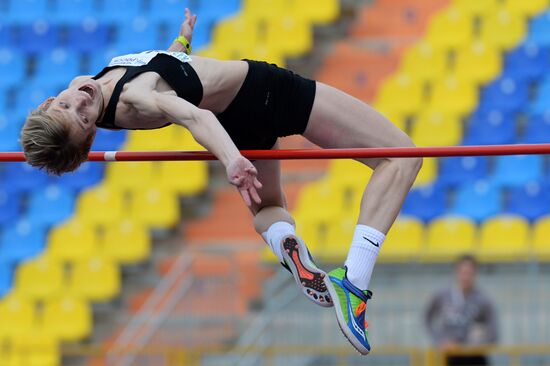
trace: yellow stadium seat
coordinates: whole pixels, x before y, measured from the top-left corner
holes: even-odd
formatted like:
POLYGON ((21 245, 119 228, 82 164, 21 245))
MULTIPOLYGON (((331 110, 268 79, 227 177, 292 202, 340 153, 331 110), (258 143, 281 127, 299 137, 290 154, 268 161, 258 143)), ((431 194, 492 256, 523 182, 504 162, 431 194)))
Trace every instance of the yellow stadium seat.
POLYGON ((448 61, 448 53, 445 48, 440 47, 438 48, 435 47, 427 41, 420 41, 406 51, 405 52, 402 60, 401 70, 409 75, 413 75, 415 79, 422 83, 428 82, 432 82, 436 80, 441 80, 446 73, 448 61))
POLYGON ((326 24, 332 22, 338 18, 340 11, 340 0, 292 0, 293 6, 290 7, 289 11, 296 16, 301 17, 312 23, 319 24, 326 24))
POLYGON ((312 217, 323 218, 327 219, 339 214, 344 209, 343 190, 334 189, 328 182, 327 180, 322 180, 317 182, 311 183, 303 187, 299 195, 295 210, 297 212, 306 214, 312 217))
POLYGON ((515 47, 525 36, 527 29, 527 22, 525 18, 517 16, 505 9, 501 9, 484 18, 482 26, 480 37, 487 44, 505 51, 515 47))
POLYGON ((242 2, 242 16, 252 19, 268 21, 272 19, 279 19, 287 13, 288 9, 284 1, 278 0, 246 0, 242 2))
POLYGON ((543 11, 548 8, 550 4, 549 0, 531 0, 527 1, 523 0, 506 0, 506 7, 508 11, 515 15, 526 17, 535 15, 543 11))
POLYGON ((59 295, 63 288, 63 269, 60 263, 47 257, 40 257, 24 263, 18 266, 15 279, 15 293, 26 298, 39 300, 44 299, 48 299, 59 295))
POLYGON ((427 110, 427 111, 419 115, 412 126, 411 137, 414 143, 418 146, 441 146, 456 145, 461 142, 463 135, 463 128, 461 119, 460 119, 455 116, 434 110, 427 110))
POLYGON ((194 51, 195 54, 199 56, 221 60, 231 60, 231 56, 230 52, 222 47, 216 47, 216 44, 212 43, 211 43, 206 47, 199 49, 201 50, 194 51))
POLYGON ((115 164, 109 164, 106 169, 106 177, 105 182, 110 188, 121 191, 139 190, 148 185, 153 181, 154 173, 153 166, 154 168, 154 162, 120 162, 115 164))
POLYGON ((178 142, 178 136, 179 130, 183 129, 183 127, 176 125, 170 125, 163 128, 143 131, 139 130, 134 130, 129 133, 127 141, 124 147, 125 150, 133 150, 137 151, 148 150, 168 150, 178 142))
POLYGON ((400 112, 400 113, 393 109, 391 105, 384 104, 376 100, 373 104, 373 108, 384 116, 397 127, 403 131, 407 131, 407 120, 409 116, 400 112))
POLYGON ((83 222, 88 225, 105 225, 118 220, 122 218, 124 207, 124 198, 121 192, 103 184, 90 189, 80 195, 77 204, 77 217, 83 222))
POLYGON ((105 227, 103 239, 103 244, 101 254, 122 264, 134 264, 142 262, 149 257, 151 249, 151 240, 146 227, 129 219, 125 219, 121 221, 114 223, 105 227))
POLYGON ((302 19, 288 15, 274 18, 268 22, 265 41, 268 48, 275 50, 288 57, 296 57, 301 56, 310 51, 313 46, 313 37, 312 28, 307 22, 302 19))
POLYGON ((528 237, 529 231, 529 224, 524 218, 512 215, 499 215, 485 221, 482 225, 480 231, 480 246, 478 252, 478 256, 481 261, 490 262, 513 261, 519 261, 527 259, 529 255, 528 237))
POLYGON ((286 63, 285 62, 284 54, 279 50, 269 46, 268 44, 262 42, 257 44, 251 45, 245 52, 245 57, 252 59, 265 61, 269 63, 275 64, 280 67, 285 67, 286 63))
POLYGON ((404 73, 399 73, 386 80, 381 86, 380 91, 377 97, 377 103, 387 106, 399 114, 406 115, 412 115, 418 113, 422 108, 424 100, 424 89, 422 84, 415 82, 413 77, 404 73))
POLYGON ((535 259, 541 261, 550 261, 550 216, 546 216, 541 218, 534 224, 533 231, 533 248, 533 254, 535 259))
POLYGON ((502 65, 502 59, 500 51, 496 48, 478 40, 458 52, 453 72, 459 79, 466 80, 470 80, 478 84, 484 84, 494 78, 501 73, 502 65))
POLYGON ((12 364, 14 366, 56 366, 61 365, 60 347, 56 338, 50 336, 38 330, 34 330, 31 332, 27 332, 13 338, 11 342, 12 364))
POLYGON ((413 260, 418 258, 420 254, 420 250, 421 246, 424 242, 424 226, 422 222, 414 217, 400 216, 396 221, 390 230, 384 243, 381 249, 379 258, 381 262, 403 262, 413 260))
POLYGON ((346 214, 343 215, 328 226, 326 242, 324 244, 323 248, 320 247, 319 256, 324 262, 333 263, 342 263, 347 256, 357 222, 357 216, 346 214))
POLYGON ((227 18, 217 23, 217 24, 214 28, 212 36, 212 42, 215 48, 226 54, 231 59, 240 59, 247 56, 247 53, 252 45, 258 44, 259 40, 258 29, 258 22, 256 22, 238 14, 227 18))
POLYGON ((437 175, 438 168, 437 163, 437 158, 424 158, 422 167, 414 183, 414 186, 421 186, 430 184, 436 179, 437 175))
POLYGON ((429 25, 426 40, 438 48, 449 49, 455 49, 463 47, 470 43, 474 37, 474 21, 471 14, 465 12, 455 7, 449 7, 433 17, 429 25))
POLYGON ((427 248, 422 257, 423 260, 430 261, 438 261, 448 262, 453 261, 459 256, 466 253, 472 253, 475 251, 476 235, 476 224, 468 218, 457 216, 448 216, 435 219, 429 225, 427 229, 427 248))
POLYGON ((316 217, 310 216, 306 212, 305 214, 293 213, 296 224, 296 230, 298 234, 306 244, 311 252, 316 254, 325 248, 327 240, 327 234, 329 223, 334 222, 335 218, 322 220, 316 217))
POLYGON ((168 229, 173 227, 177 224, 180 215, 179 202, 176 195, 172 192, 164 190, 154 186, 145 187, 140 191, 133 192, 129 212, 132 219, 142 224, 158 229, 168 229))
POLYGON ((76 297, 95 302, 105 302, 111 300, 120 293, 120 273, 118 265, 111 259, 96 256, 91 258, 77 261, 73 263, 70 279, 69 290, 70 294, 76 297))
POLYGON ((3 338, 11 338, 16 335, 24 333, 32 330, 36 320, 35 308, 33 303, 14 294, 5 297, 4 299, 0 300, 0 343, 3 338))
POLYGON ((466 80, 462 80, 455 76, 449 76, 438 82, 436 82, 432 89, 430 102, 428 108, 459 116, 464 116, 470 113, 478 103, 478 90, 476 84, 466 80))
POLYGON ((92 314, 89 304, 83 300, 65 296, 48 301, 44 304, 42 328, 41 329, 45 334, 55 339, 59 339, 63 341, 80 341, 90 336, 92 328, 92 314))
POLYGON ((53 229, 49 237, 48 244, 46 252, 49 257, 61 261, 71 261, 88 258, 97 252, 99 240, 96 233, 95 228, 75 218, 72 219, 53 229))
POLYGON ((474 0, 454 0, 453 3, 456 8, 465 13, 469 14, 473 16, 482 17, 486 16, 497 10, 498 10, 500 4, 499 0, 480 0, 482 1, 474 0))
POLYGON ((208 182, 208 166, 206 162, 198 161, 194 161, 192 162, 159 162, 157 168, 155 178, 155 183, 164 190, 168 190, 174 192, 179 195, 191 196, 196 195, 202 192, 207 188, 208 182))
POLYGON ((334 191, 339 191, 342 198, 342 206, 345 212, 358 214, 361 199, 364 191, 372 175, 373 170, 369 167, 357 161, 349 159, 336 159, 331 162, 327 175, 328 183, 334 191))

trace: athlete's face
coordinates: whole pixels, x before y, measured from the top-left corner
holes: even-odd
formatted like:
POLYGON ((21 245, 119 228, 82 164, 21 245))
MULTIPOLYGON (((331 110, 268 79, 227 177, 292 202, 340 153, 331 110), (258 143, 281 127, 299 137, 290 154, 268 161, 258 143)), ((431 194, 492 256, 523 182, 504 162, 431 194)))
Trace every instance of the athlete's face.
POLYGON ((68 88, 64 90, 55 97, 51 98, 45 103, 48 113, 67 122, 71 127, 71 134, 77 138, 85 138, 95 131, 96 127, 96 123, 101 115, 103 107, 103 98, 100 85, 95 80, 88 78, 79 78, 74 80, 68 88))
POLYGON ((455 274, 458 285, 464 292, 468 292, 474 288, 475 284, 477 271, 476 269, 476 265, 470 261, 462 261, 456 265, 455 274))

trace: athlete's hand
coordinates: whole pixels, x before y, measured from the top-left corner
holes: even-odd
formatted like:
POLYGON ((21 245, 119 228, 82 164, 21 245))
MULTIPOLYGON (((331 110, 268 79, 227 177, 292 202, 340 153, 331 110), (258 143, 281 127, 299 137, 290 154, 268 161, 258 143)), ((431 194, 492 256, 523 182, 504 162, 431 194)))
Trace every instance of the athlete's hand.
POLYGON ((251 206, 252 203, 251 198, 257 204, 261 203, 261 200, 256 189, 260 189, 262 185, 257 178, 258 173, 256 169, 250 161, 241 156, 234 160, 227 166, 226 170, 228 178, 231 184, 235 185, 238 189, 247 206, 251 206))
POLYGON ((191 44, 192 40, 192 39, 194 27, 197 19, 197 15, 191 15, 189 8, 185 8, 185 18, 184 22, 180 25, 179 35, 183 35, 191 44))

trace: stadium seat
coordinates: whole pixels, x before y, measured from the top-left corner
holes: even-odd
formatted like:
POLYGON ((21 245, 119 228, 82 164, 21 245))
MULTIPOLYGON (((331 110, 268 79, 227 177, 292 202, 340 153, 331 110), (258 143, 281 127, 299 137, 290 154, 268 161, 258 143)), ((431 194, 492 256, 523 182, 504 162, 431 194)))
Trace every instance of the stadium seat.
POLYGON ((543 11, 548 8, 549 4, 548 0, 532 0, 528 1, 518 0, 506 0, 506 6, 507 10, 511 13, 518 16, 529 17, 537 14, 543 11))
POLYGON ((105 165, 101 163, 89 163, 85 162, 76 171, 67 173, 60 177, 50 177, 50 183, 62 186, 78 192, 84 188, 97 184, 102 178, 105 165))
POLYGON ((515 262, 524 260, 528 258, 530 250, 528 243, 529 226, 527 221, 523 218, 519 216, 509 215, 498 215, 487 220, 483 223, 480 229, 480 245, 476 256, 483 262, 499 262, 503 261, 510 262, 515 262))
POLYGON ((59 27, 55 24, 42 19, 31 24, 24 24, 20 25, 15 28, 15 36, 14 40, 17 44, 18 49, 30 54, 45 52, 54 48, 60 46, 59 31, 59 27))
POLYGON ((14 192, 10 189, 0 184, 0 225, 5 226, 14 221, 20 215, 21 211, 21 207, 20 194, 14 192))
POLYGON ((125 148, 127 150, 152 150, 175 149, 182 149, 183 137, 180 133, 181 127, 176 125, 172 125, 164 128, 151 130, 152 131, 133 131, 129 133, 125 148))
MULTIPOLYGON (((319 232, 320 236, 318 243, 312 243, 318 254, 319 252, 318 258, 328 263, 342 263, 346 258, 350 244, 353 238, 354 231, 357 224, 357 219, 356 215, 348 215, 343 215, 325 228, 321 227, 319 232)), ((308 248, 310 242, 307 242, 308 248)))
POLYGON ((22 53, 18 51, 12 49, 4 48, 0 48, 0 84, 4 87, 9 87, 19 83, 25 78, 26 72, 26 59, 22 53))
POLYGON ((24 219, 19 219, 15 224, 5 229, 0 242, 0 257, 10 262, 18 262, 35 256, 39 254, 43 251, 46 234, 46 230, 44 226, 24 219))
POLYGON ((487 157, 480 156, 473 157, 457 157, 443 158, 439 159, 440 165, 438 180, 438 185, 455 187, 464 183, 465 184, 477 181, 486 177, 488 173, 488 161, 487 157))
POLYGON ((299 1, 293 1, 290 10, 295 15, 303 18, 315 24, 326 24, 336 20, 340 13, 340 2, 337 0, 301 0, 299 1))
POLYGON ((403 73, 393 75, 381 85, 376 102, 386 105, 397 113, 407 115, 413 115, 418 113, 423 105, 424 98, 423 91, 423 85, 415 82, 413 77, 403 73))
POLYGON ((61 364, 61 353, 57 338, 52 337, 37 329, 34 329, 30 331, 13 337, 11 341, 11 362, 10 366, 20 366, 24 365, 29 366, 56 366, 61 364))
POLYGON ((111 260, 101 257, 95 256, 90 258, 79 260, 73 263, 72 269, 69 281, 69 287, 68 291, 72 296, 94 302, 105 302, 111 300, 120 293, 121 281, 119 268, 117 264, 111 260))
MULTIPOLYGON (((385 105, 379 102, 374 101, 372 105, 374 109, 383 115, 398 128, 406 132, 408 128, 407 123, 410 117, 402 113, 398 113, 393 108, 391 104, 385 105)), ((356 95, 355 93, 351 92, 352 95, 356 95)))
POLYGON ((505 212, 523 217, 530 221, 533 221, 544 215, 550 214, 550 192, 548 186, 535 181, 533 182, 529 182, 519 187, 514 188, 509 191, 507 203, 505 212))
POLYGON ((431 111, 426 111, 417 116, 411 130, 411 137, 414 143, 418 146, 443 146, 456 145, 461 142, 463 133, 462 130, 463 128, 461 119, 449 114, 433 110, 431 111))
MULTIPOLYGON (((65 84, 68 80, 65 74, 65 81, 63 84, 59 84, 61 80, 53 81, 54 78, 50 79, 47 83, 33 80, 26 83, 22 86, 17 88, 16 99, 16 106, 19 113, 24 113, 25 118, 29 110, 34 110, 49 97, 57 95, 60 90, 59 86, 65 84)), ((63 76, 57 76, 56 78, 63 78, 63 76)), ((22 127, 22 123, 17 125, 22 127)))
POLYGON ((159 162, 156 170, 155 183, 164 190, 174 192, 179 195, 191 196, 194 195, 199 194, 207 188, 208 182, 208 165, 204 162, 159 162))
POLYGON ((144 187, 150 185, 153 181, 156 172, 153 171, 154 165, 152 162, 123 162, 107 166, 105 178, 105 182, 112 190, 121 191, 138 191, 144 187))
POLYGON ((467 183, 458 187, 454 203, 449 211, 449 213, 470 218, 476 221, 482 221, 489 217, 494 215, 501 211, 501 199, 500 190, 497 189, 487 181, 482 180, 472 183, 467 183))
POLYGON ((470 1, 472 0, 454 0, 453 3, 454 6, 461 11, 470 15, 482 18, 485 17, 493 12, 498 9, 499 5, 499 0, 470 1))
MULTIPOLYGON (((48 19, 54 22, 62 24, 81 22, 86 19, 94 19, 97 14, 97 1, 93 0, 58 0, 53 2, 55 6, 48 12, 48 19)), ((89 43, 93 43, 96 41, 89 38, 89 43)))
POLYGON ((0 114, 0 148, 3 151, 20 151, 21 147, 18 141, 20 134, 20 126, 14 121, 9 121, 7 116, 0 114))
POLYGON ((501 72, 502 66, 501 56, 499 50, 483 42, 478 40, 458 51, 457 54, 453 72, 459 79, 469 80, 478 84, 483 84, 491 80, 501 72))
POLYGON ((516 124, 512 115, 503 113, 499 110, 488 110, 486 111, 480 111, 473 114, 468 123, 463 141, 463 145, 501 144, 508 144, 514 142, 516 134, 516 124))
POLYGON ((10 188, 14 191, 29 191, 46 185, 48 178, 48 174, 25 163, 8 163, 6 165, 5 178, 10 180, 10 188))
POLYGON ((127 132, 123 130, 119 131, 103 129, 97 129, 95 138, 92 147, 91 151, 114 151, 119 150, 122 145, 125 141, 127 136, 127 132))
POLYGON ((32 300, 41 300, 53 298, 59 296, 63 289, 63 268, 58 262, 49 258, 42 256, 23 263, 18 266, 15 277, 15 292, 19 295, 32 300))
POLYGON ((139 191, 134 191, 132 194, 129 212, 131 218, 144 225, 157 229, 171 229, 177 224, 180 214, 179 203, 175 194, 171 192, 166 191, 154 186, 144 187, 139 191))
POLYGON ((512 49, 523 39, 526 34, 527 27, 526 20, 523 18, 515 15, 504 8, 491 13, 484 19, 481 28, 480 38, 489 45, 491 45, 505 51, 512 49))
POLYGON ((419 41, 406 51, 404 53, 402 59, 401 70, 410 75, 414 75, 415 79, 422 83, 427 82, 431 82, 442 79, 446 73, 448 60, 448 56, 446 50, 434 47, 433 45, 425 41, 419 41))
POLYGON ((32 192, 29 198, 26 218, 28 220, 36 225, 50 226, 63 221, 70 217, 73 212, 75 199, 74 194, 71 190, 58 185, 50 185, 46 187, 32 192))
POLYGON ((83 340, 91 335, 92 325, 92 313, 89 305, 85 301, 65 296, 46 301, 43 312, 42 332, 54 338, 64 341, 79 341, 83 340))
POLYGON ((510 156, 500 156, 496 158, 495 168, 493 173, 490 177, 490 181, 497 186, 512 187, 518 187, 533 181, 541 180, 543 176, 543 160, 541 155, 512 155, 510 156))
POLYGON ((437 177, 437 171, 438 167, 436 158, 424 158, 422 167, 414 183, 414 186, 422 186, 430 184, 434 182, 437 177))
POLYGON ((506 54, 504 61, 506 71, 513 77, 523 80, 535 80, 545 75, 550 69, 550 48, 537 45, 536 43, 530 42, 523 42, 520 46, 506 54))
POLYGON ((138 16, 126 23, 121 23, 117 29, 117 34, 115 42, 115 46, 120 54, 128 53, 141 52, 142 50, 159 49, 166 48, 166 45, 159 45, 160 38, 158 26, 146 17, 144 16, 138 16))
POLYGON ((443 214, 446 208, 446 192, 443 188, 436 185, 429 185, 418 188, 416 188, 410 191, 403 205, 401 213, 404 215, 415 217, 425 222, 430 221, 436 217, 443 214))
POLYGON ((104 49, 109 44, 110 38, 110 30, 108 26, 100 23, 97 19, 86 19, 76 25, 69 26, 67 30, 68 34, 67 41, 65 45, 67 48, 75 51, 93 53, 104 49))
POLYGON ((10 264, 5 259, 1 259, 0 262, 0 299, 11 289, 12 283, 13 271, 10 264))
POLYGON ((12 294, 11 294, 0 300, 0 339, 5 337, 12 338, 17 335, 20 335, 31 331, 35 325, 37 314, 33 302, 12 294))
POLYGON ((9 4, 8 9, 10 10, 6 13, 3 13, 3 17, 6 16, 5 21, 14 24, 29 23, 34 21, 37 19, 45 17, 47 12, 48 6, 48 0, 8 0, 9 4))
POLYGON ((142 2, 133 0, 119 0, 115 1, 100 1, 101 6, 98 14, 98 18, 105 22, 117 24, 127 24, 133 20, 142 10, 142 2))
POLYGON ((431 262, 449 262, 453 261, 459 256, 463 254, 475 252, 476 234, 476 226, 473 221, 465 217, 446 215, 438 218, 432 221, 427 228, 427 250, 422 254, 422 259, 431 262))
POLYGON ((429 104, 430 109, 438 110, 442 112, 460 116, 464 116, 472 111, 477 103, 478 97, 478 91, 475 84, 458 78, 454 76, 448 76, 433 86, 432 93, 429 104))
POLYGON ((222 53, 226 54, 229 59, 239 59, 247 56, 246 54, 250 47, 250 45, 258 44, 258 28, 256 23, 239 16, 232 16, 220 21, 216 26, 213 31, 212 39, 213 47, 220 50, 222 53), (231 40, 238 39, 241 41, 236 43, 231 40))
POLYGON ((94 255, 98 250, 99 240, 95 228, 92 224, 73 218, 54 228, 50 233, 48 241, 47 255, 53 259, 61 261, 74 261, 87 259, 94 255))
POLYGON ((123 195, 118 191, 106 185, 99 185, 86 191, 79 196, 77 204, 77 217, 86 225, 104 225, 118 220, 122 218, 125 211, 125 204, 123 195))
POLYGON ((523 136, 520 140, 524 143, 547 143, 550 139, 550 113, 546 113, 546 114, 530 116, 526 123, 523 136))
POLYGON ((101 251, 101 255, 112 259, 121 264, 134 264, 139 263, 148 258, 151 250, 151 240, 146 227, 128 219, 127 219, 105 226, 101 251))
POLYGON ((413 217, 400 216, 396 221, 390 230, 385 241, 383 250, 381 250, 379 260, 382 262, 403 262, 418 259, 420 253, 420 249, 425 240, 424 235, 424 227, 421 221, 413 217))
POLYGON ((312 217, 323 217, 323 218, 341 214, 345 209, 345 203, 343 195, 343 190, 340 190, 333 186, 328 183, 328 181, 323 180, 305 185, 300 192, 295 208, 296 212, 310 215, 312 217), (331 207, 331 210, 326 210, 325 207, 331 207))
POLYGON ((535 44, 541 47, 550 47, 550 35, 549 31, 550 27, 550 11, 545 11, 545 12, 537 16, 531 21, 529 29, 529 33, 527 37, 527 43, 535 44))
POLYGON ((429 25, 426 39, 436 47, 446 49, 455 49, 463 47, 472 42, 474 36, 473 31, 474 23, 472 15, 455 7, 450 7, 433 16, 429 25))
POLYGON ((493 109, 501 111, 503 113, 516 113, 527 105, 529 101, 529 85, 521 80, 516 80, 506 74, 501 77, 482 89, 480 105, 483 105, 487 109, 493 109))
MULTIPOLYGON (((51 84, 58 83, 56 84, 68 83, 71 79, 79 74, 80 70, 80 61, 78 53, 68 52, 66 49, 58 48, 44 53, 39 57, 37 59, 36 69, 34 73, 33 81, 38 84, 39 83, 51 84)), ((39 105, 35 105, 35 108, 39 105)))
POLYGON ((543 261, 547 262, 550 261, 550 216, 544 216, 535 222, 533 226, 532 249, 532 253, 535 260, 543 261))
POLYGON ((265 46, 270 49, 276 50, 284 55, 288 57, 298 57, 303 55, 311 50, 313 46, 313 35, 312 28, 307 22, 300 18, 287 15, 282 17, 272 18, 268 23, 266 34, 265 46))

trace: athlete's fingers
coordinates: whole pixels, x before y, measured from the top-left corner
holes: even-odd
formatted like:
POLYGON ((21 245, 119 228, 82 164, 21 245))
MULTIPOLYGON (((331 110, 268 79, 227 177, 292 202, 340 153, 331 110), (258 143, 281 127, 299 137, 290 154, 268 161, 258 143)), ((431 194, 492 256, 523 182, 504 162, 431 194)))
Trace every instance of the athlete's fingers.
POLYGON ((234 176, 231 181, 231 183, 237 186, 239 186, 243 183, 244 179, 244 176, 234 176))
POLYGON ((257 190, 253 187, 249 188, 250 194, 255 203, 259 204, 261 203, 261 199, 258 194, 257 190))
POLYGON ((255 177, 254 182, 253 184, 255 188, 259 189, 263 187, 262 183, 256 178, 255 177))
POLYGON ((197 15, 196 14, 192 16, 191 21, 191 28, 194 28, 197 18, 197 15))
POLYGON ((258 174, 256 168, 252 166, 253 167, 248 167, 244 170, 248 173, 256 176, 258 174))
POLYGON ((239 190, 244 201, 247 206, 251 206, 251 203, 250 196, 247 190, 245 189, 241 189, 239 190))
POLYGON ((188 20, 191 18, 189 7, 188 9, 186 6, 185 11, 185 19, 188 20))

